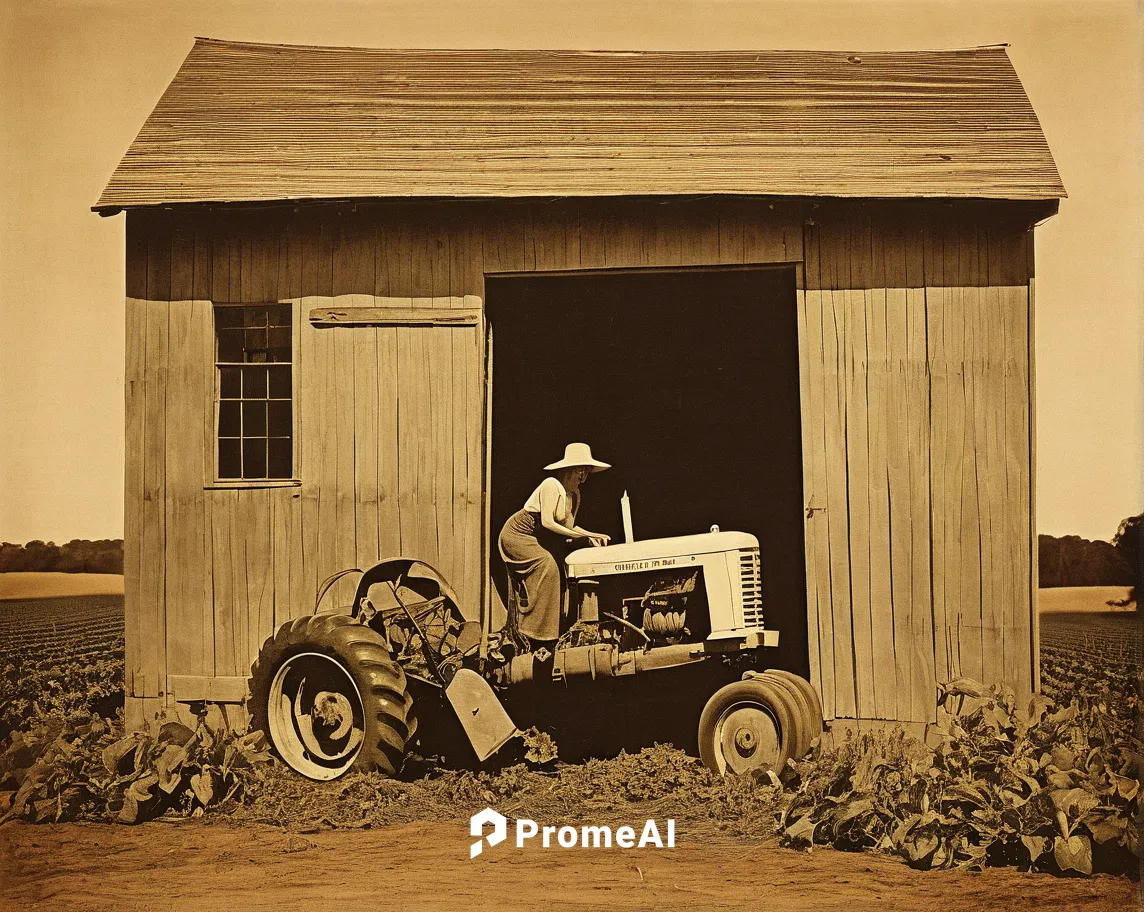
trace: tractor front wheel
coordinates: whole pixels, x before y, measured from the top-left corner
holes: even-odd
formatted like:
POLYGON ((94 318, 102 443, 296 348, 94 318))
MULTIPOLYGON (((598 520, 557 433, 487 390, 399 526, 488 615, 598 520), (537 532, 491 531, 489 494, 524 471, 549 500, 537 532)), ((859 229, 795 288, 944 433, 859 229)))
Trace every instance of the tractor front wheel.
POLYGON ((322 615, 296 619, 285 624, 265 642, 252 668, 249 684, 253 727, 264 731, 279 756, 295 771, 313 780, 332 780, 352 769, 395 775, 401 767, 407 743, 417 727, 404 673, 391 656, 387 645, 379 633, 346 615, 322 615))
POLYGON ((707 768, 722 775, 757 775, 769 770, 781 772, 793 746, 791 736, 795 732, 797 724, 791 713, 786 694, 777 693, 774 684, 755 678, 748 678, 725 686, 716 692, 708 701, 701 715, 699 725, 699 748, 701 759, 707 768))

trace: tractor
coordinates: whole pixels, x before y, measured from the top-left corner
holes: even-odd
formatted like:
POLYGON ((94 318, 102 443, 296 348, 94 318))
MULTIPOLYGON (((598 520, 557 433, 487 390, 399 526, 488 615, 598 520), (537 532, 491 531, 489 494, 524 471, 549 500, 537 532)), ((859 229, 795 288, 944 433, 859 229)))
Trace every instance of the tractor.
POLYGON ((582 548, 565 557, 567 615, 556 645, 534 645, 515 628, 522 591, 509 579, 506 624, 494 632, 487 610, 479 621, 466 618, 447 579, 429 564, 409 557, 383 561, 365 571, 347 570, 324 581, 313 614, 284 623, 262 646, 249 680, 252 724, 265 732, 277 754, 295 771, 314 780, 332 780, 355 768, 398 776, 408 755, 452 757, 460 765, 486 764, 530 725, 555 732, 561 756, 569 759, 669 739, 698 753, 707 768, 724 775, 782 773, 788 758, 802 757, 823 729, 821 702, 811 683, 785 670, 765 670, 764 651, 778 646, 779 632, 764 625, 759 544, 753 535, 713 528, 706 533, 582 548), (335 581, 346 573, 361 573, 350 609, 320 611, 323 598, 335 581))

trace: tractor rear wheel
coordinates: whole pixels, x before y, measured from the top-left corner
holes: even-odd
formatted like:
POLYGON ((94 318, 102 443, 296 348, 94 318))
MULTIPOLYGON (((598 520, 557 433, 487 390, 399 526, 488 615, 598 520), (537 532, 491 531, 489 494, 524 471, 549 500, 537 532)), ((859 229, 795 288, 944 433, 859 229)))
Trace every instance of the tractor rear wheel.
POLYGON ((281 626, 264 644, 251 670, 250 683, 252 726, 263 731, 278 754, 292 769, 313 780, 332 780, 352 769, 395 775, 401 767, 407 743, 417 728, 404 671, 392 658, 385 640, 369 627, 346 615, 321 615, 295 619, 281 626))
POLYGON ((797 723, 791 714, 789 698, 777 691, 772 683, 756 678, 748 678, 725 686, 712 695, 702 712, 699 724, 699 748, 701 759, 707 768, 722 775, 757 775, 769 770, 781 772, 789 755, 797 723))

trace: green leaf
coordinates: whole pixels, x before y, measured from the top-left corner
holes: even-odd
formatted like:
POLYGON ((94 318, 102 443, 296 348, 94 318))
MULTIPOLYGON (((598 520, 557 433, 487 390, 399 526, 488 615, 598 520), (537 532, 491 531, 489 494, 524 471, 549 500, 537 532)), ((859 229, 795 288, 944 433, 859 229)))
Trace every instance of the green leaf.
POLYGON ((206 807, 210 806, 216 795, 215 775, 208 771, 201 773, 190 776, 191 788, 196 798, 202 806, 206 807))
POLYGON ((1039 723, 1046 712, 1052 705, 1052 700, 1042 694, 1035 694, 1030 701, 1028 709, 1029 724, 1033 726, 1039 723))
POLYGON ((159 786, 163 791, 169 794, 174 791, 181 781, 181 768, 186 759, 187 753, 185 748, 173 743, 168 743, 156 760, 155 768, 159 786))
POLYGON ((1034 863, 1044 853, 1048 841, 1046 837, 1025 835, 1021 835, 1021 841, 1029 853, 1030 863, 1034 863))
POLYGON ((125 794, 133 796, 137 801, 142 802, 152 799, 152 789, 159 781, 159 775, 153 772, 147 772, 131 783, 125 794))
POLYGON ((1086 822, 1087 827, 1094 841, 1101 844, 1114 839, 1120 839, 1124 834, 1128 821, 1122 817, 1110 816, 1098 822, 1086 822))
POLYGON ((1046 777, 1050 785, 1056 790, 1069 790, 1075 785, 1075 780, 1071 772, 1056 771, 1049 773, 1046 777))
POLYGON ((1067 838, 1061 837, 1056 837, 1054 843, 1054 856, 1058 865, 1062 871, 1073 870, 1089 876, 1092 872, 1092 860, 1091 843, 1087 837, 1074 835, 1067 838))
POLYGON ((895 828, 891 838, 893 845, 898 848, 902 847, 911 831, 918 823, 921 819, 921 814, 912 814, 895 828))
POLYGON ((981 684, 972 679, 964 677, 960 677, 949 682, 944 685, 945 692, 951 695, 961 695, 973 697, 981 697, 986 693, 981 684))
POLYGON ((191 729, 179 722, 166 722, 161 726, 156 740, 158 744, 169 744, 186 745, 195 734, 191 729))
POLYGON ((1049 793, 1049 798, 1057 810, 1071 816, 1080 816, 1099 806, 1098 798, 1082 788, 1070 788, 1066 789, 1055 789, 1049 793))
POLYGON ((102 753, 102 761, 107 772, 114 775, 120 772, 121 765, 132 751, 136 748, 137 741, 133 734, 114 742, 106 747, 102 753))
POLYGON ((929 861, 939 846, 939 839, 933 835, 922 835, 903 842, 904 855, 912 866, 921 866, 929 861))
POLYGON ((117 820, 122 823, 129 824, 134 824, 139 822, 140 816, 139 800, 132 793, 130 788, 124 793, 123 804, 117 816, 117 820))
POLYGON ((1115 783, 1117 792, 1121 798, 1130 801, 1139 793, 1140 784, 1137 779, 1110 774, 1115 783))
POLYGON ((1056 747, 1051 751, 1052 762, 1059 770, 1064 771, 1072 770, 1076 763, 1076 756, 1074 752, 1065 747, 1056 747))
POLYGON ((1052 714, 1047 716, 1045 720, 1048 724, 1055 725, 1073 721, 1076 717, 1078 713, 1078 708, 1076 704, 1072 703, 1067 707, 1063 708, 1052 714))
POLYGON ((813 837, 816 824, 811 818, 810 814, 806 814, 798 819, 784 831, 784 836, 791 842, 795 844, 813 844, 813 837))

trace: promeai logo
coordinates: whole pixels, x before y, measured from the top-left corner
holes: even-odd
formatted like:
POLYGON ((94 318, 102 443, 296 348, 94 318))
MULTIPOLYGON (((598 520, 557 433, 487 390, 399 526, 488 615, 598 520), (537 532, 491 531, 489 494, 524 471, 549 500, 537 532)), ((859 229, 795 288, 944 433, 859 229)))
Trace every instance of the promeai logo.
MULTIPOLYGON (((675 819, 668 819, 663 832, 655 819, 646 819, 640 827, 624 825, 614 829, 605 825, 543 825, 526 818, 518 818, 515 824, 515 842, 518 849, 530 845, 537 848, 618 848, 622 849, 675 848, 675 819)), ((485 841, 492 847, 507 839, 507 819, 494 809, 487 807, 470 819, 470 834, 478 839, 470 847, 470 859, 482 853, 485 841), (492 831, 485 836, 486 825, 491 825, 492 831)))
POLYGON ((487 807, 482 811, 470 818, 470 834, 478 838, 470 847, 470 860, 483 852, 483 845, 486 840, 490 846, 494 846, 505 840, 507 832, 507 821, 505 817, 491 808, 487 807), (485 837, 483 828, 488 824, 492 824, 492 831, 485 837))

